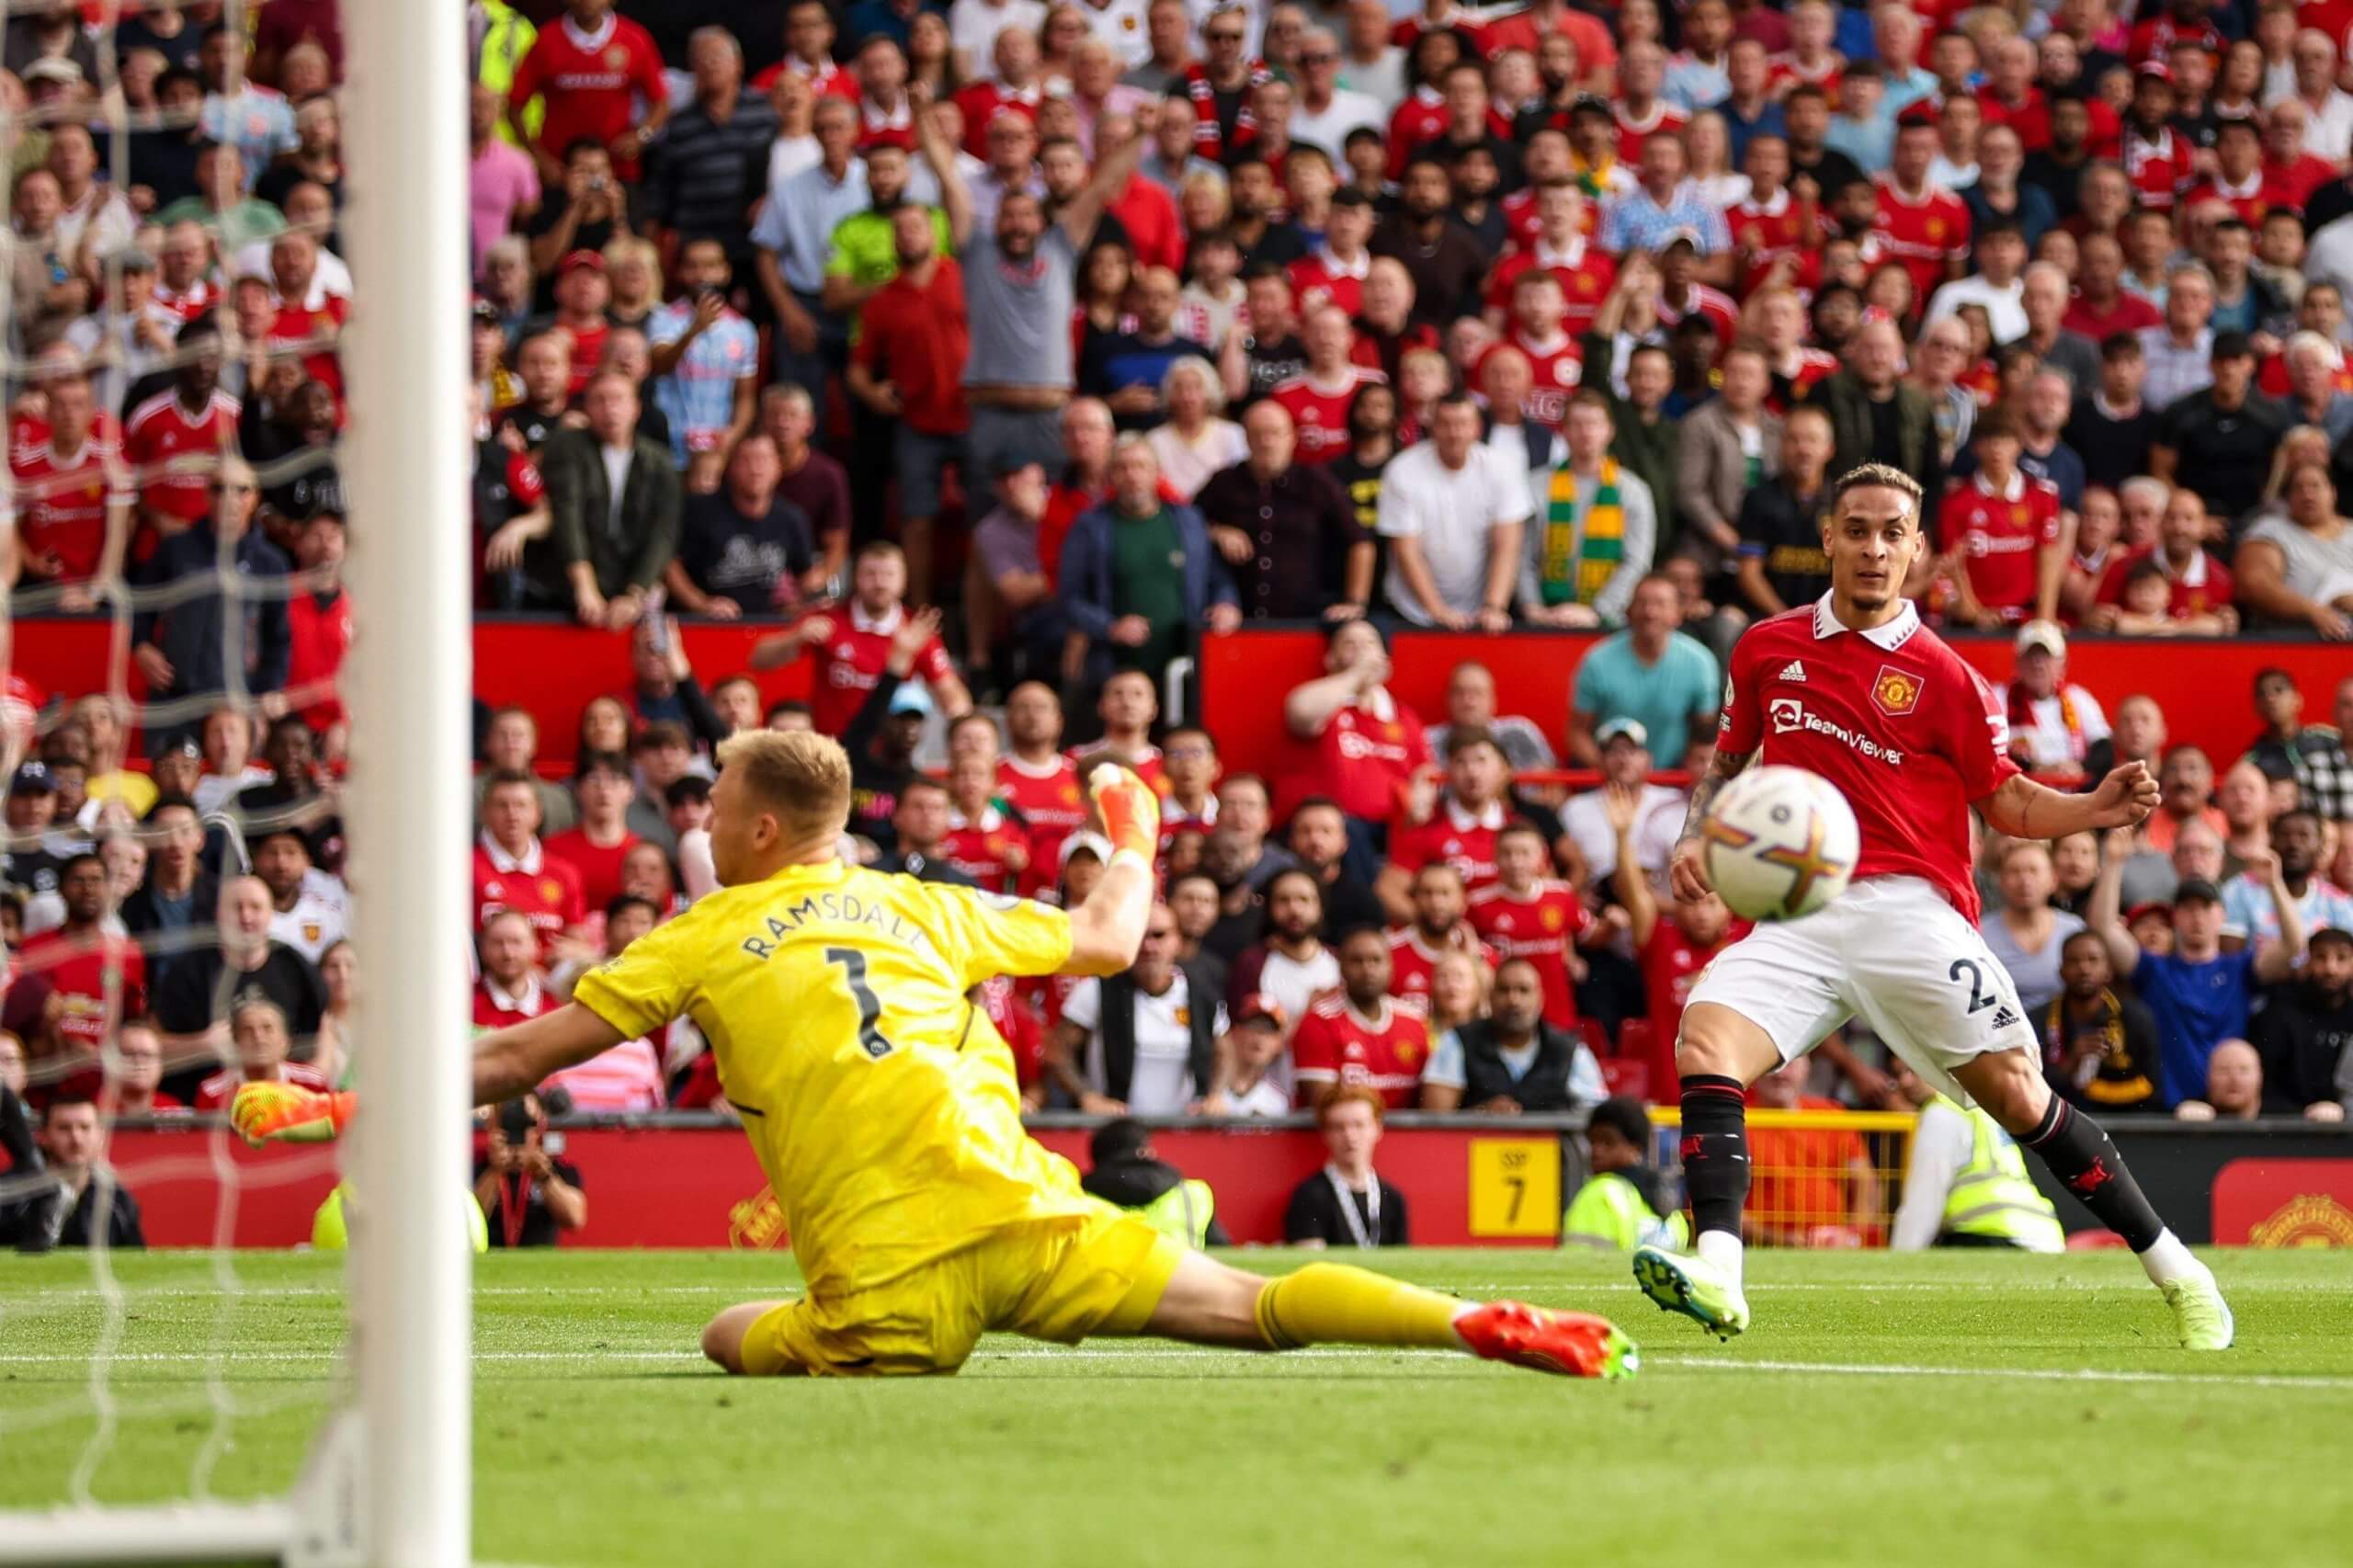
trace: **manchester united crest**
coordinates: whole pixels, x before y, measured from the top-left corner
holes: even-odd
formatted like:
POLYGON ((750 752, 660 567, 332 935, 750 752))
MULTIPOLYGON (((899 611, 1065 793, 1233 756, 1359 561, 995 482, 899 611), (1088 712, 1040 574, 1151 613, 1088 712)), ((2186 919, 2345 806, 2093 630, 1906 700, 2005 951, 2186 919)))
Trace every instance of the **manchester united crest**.
POLYGON ((1906 715, 1915 710, 1919 699, 1922 683, 1917 676, 1891 666, 1881 665, 1872 687, 1872 701, 1881 710, 1892 716, 1906 715))
POLYGON ((1541 910, 1540 922, 1544 929, 1549 933, 1556 933, 1562 929, 1565 923, 1565 915, 1558 906, 1547 905, 1541 910))

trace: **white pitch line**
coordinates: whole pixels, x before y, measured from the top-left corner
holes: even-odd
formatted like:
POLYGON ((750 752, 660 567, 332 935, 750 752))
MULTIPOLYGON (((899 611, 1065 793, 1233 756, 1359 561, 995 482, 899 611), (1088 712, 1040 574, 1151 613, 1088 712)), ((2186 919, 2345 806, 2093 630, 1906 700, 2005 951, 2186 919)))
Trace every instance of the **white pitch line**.
MULTIPOLYGON (((2085 1369, 1862 1364, 1716 1358, 1703 1355, 1646 1354, 1647 1365, 1711 1371, 1865 1377, 1915 1377, 1996 1378, 2007 1380, 2288 1389, 2326 1392, 2353 1391, 2353 1377, 2118 1370, 2085 1369)), ((1213 1348, 1139 1346, 1013 1347, 977 1351, 971 1360, 1082 1359, 1108 1361, 1224 1360, 1213 1348)), ((604 1350, 477 1350, 475 1362, 499 1364, 574 1364, 582 1362, 699 1363, 703 1359, 695 1350, 608 1349, 604 1350)), ((1280 1359, 1460 1359, 1456 1351, 1406 1347, 1324 1346, 1282 1353, 1280 1359)), ((340 1359, 340 1351, 250 1349, 224 1352, 218 1360, 250 1364, 309 1364, 340 1359)), ((114 1356, 115 1362, 199 1364, 215 1358, 136 1351, 114 1356)), ((50 1353, 0 1353, 0 1364, 86 1364, 88 1358, 50 1353)))

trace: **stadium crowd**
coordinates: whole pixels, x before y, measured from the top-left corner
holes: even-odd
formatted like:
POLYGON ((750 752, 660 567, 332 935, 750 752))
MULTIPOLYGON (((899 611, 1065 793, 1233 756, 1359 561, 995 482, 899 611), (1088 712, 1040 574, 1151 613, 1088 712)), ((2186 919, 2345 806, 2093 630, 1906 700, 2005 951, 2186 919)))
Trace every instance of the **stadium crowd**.
MULTIPOLYGON (((1933 624, 2014 637, 2013 747, 2040 778, 2088 779, 2131 757, 2161 771, 2166 804, 2137 835, 1984 846, 1985 927, 2042 1020, 2050 1075, 2087 1106, 2338 1119, 2353 1089, 2353 692, 2264 676, 2243 756, 2167 745, 2165 692, 2103 705, 2065 675, 2069 636, 2347 638, 2353 630, 2353 15, 2334 0, 1839 6, 1827 0, 1528 5, 870 0, 673 7, 471 3, 473 507, 471 527, 482 610, 562 617, 632 640, 635 682, 580 711, 572 778, 544 777, 534 713, 481 712, 475 1023, 502 1024, 560 1003, 573 978, 706 890, 710 747, 739 726, 813 725, 851 750, 861 853, 912 873, 1048 898, 1082 894, 1105 860, 1078 783, 1097 756, 1133 767, 1165 794, 1165 896, 1134 971, 1106 982, 987 990, 1033 1105, 1142 1116, 1279 1114, 1354 1084, 1392 1108, 1541 1111, 1670 1090, 1678 998, 1734 927, 1720 903, 1673 901, 1657 878, 1712 741, 1722 661, 1745 625, 1824 594, 1817 518, 1836 473, 1878 460, 1924 478, 1934 546, 1907 588, 1933 624), (1283 702, 1296 777, 1222 769, 1216 723, 1182 676, 1198 640, 1277 620, 1327 628, 1326 670, 1283 702), (1454 669, 1442 712, 1415 713, 1389 689, 1392 633, 1591 628, 1568 713, 1503 713, 1486 665, 1454 669), (774 621, 743 669, 696 670, 676 618, 774 621), (811 699, 767 703, 758 672, 809 663, 811 699)), ((340 32, 334 0, 270 0, 229 21, 210 0, 125 6, 104 82, 83 6, 61 0, 6 25, 11 171, 13 585, 19 615, 135 608, 128 635, 150 707, 10 679, 6 1024, 38 1098, 210 1109, 249 1077, 340 1081, 351 995, 337 778, 345 755, 341 330, 368 289, 338 254, 340 32)), ((688 1024, 563 1074, 576 1109, 726 1106, 688 1024)), ((1824 1048, 1844 1104, 1909 1105, 1861 1037, 1824 1048)))

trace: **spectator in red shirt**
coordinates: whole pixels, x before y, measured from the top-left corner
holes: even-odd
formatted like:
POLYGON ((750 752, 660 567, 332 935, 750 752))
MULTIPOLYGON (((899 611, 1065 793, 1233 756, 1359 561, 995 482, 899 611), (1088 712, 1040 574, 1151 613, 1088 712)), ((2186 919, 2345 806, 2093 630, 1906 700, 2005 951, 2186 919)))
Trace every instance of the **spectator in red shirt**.
POLYGON ((1944 553, 1942 568, 1956 595, 1952 619, 1964 624, 1995 628, 2030 619, 2055 619, 2058 591, 2068 554, 2056 487, 2025 473, 2017 466, 2021 445, 2017 424, 1998 407, 1980 416, 1971 438, 1979 471, 1946 496, 1940 513, 1938 543, 1944 553))
POLYGON ((957 259, 938 254, 934 223, 928 208, 902 205, 891 218, 899 272, 866 301, 846 377, 849 391, 893 430, 893 466, 899 488, 900 531, 912 594, 919 603, 931 599, 932 525, 941 507, 942 478, 951 464, 969 479, 965 438, 972 421, 961 381, 970 346, 962 274, 957 259))
MULTIPOLYGON (((751 668, 760 670, 788 665, 805 652, 813 652, 816 661, 812 699, 815 728, 828 735, 840 736, 876 684, 889 657, 891 641, 905 616, 906 557, 897 545, 878 540, 858 550, 852 571, 852 597, 843 614, 811 613, 783 632, 761 640, 751 652, 751 668)), ((918 654, 915 672, 926 683, 940 710, 951 716, 967 711, 972 701, 944 647, 936 638, 918 654)))
POLYGON ((483 924, 477 941, 482 972, 473 988, 471 1020, 476 1032, 510 1027, 553 1010, 562 1002, 548 990, 538 964, 538 943, 527 915, 508 909, 491 915, 483 924))
POLYGON ((177 1097, 160 1091, 164 1060, 162 1037, 152 1019, 141 1017, 124 1019, 106 1057, 106 1083, 99 1098, 101 1114, 109 1119, 186 1112, 191 1108, 177 1097))
POLYGON ((1411 912, 1414 876, 1426 865, 1441 861, 1453 866, 1470 890, 1496 881, 1495 839, 1512 816, 1508 766, 1498 743, 1488 733, 1456 733, 1450 738, 1443 796, 1431 788, 1435 780, 1425 773, 1390 828, 1387 863, 1381 872, 1375 889, 1392 919, 1403 920, 1411 912))
POLYGON ((290 709, 299 712, 321 736, 321 753, 331 764, 343 758, 348 734, 348 717, 338 689, 339 669, 353 637, 352 609, 339 580, 346 547, 346 520, 336 512, 321 512, 305 524, 295 540, 296 563, 305 574, 301 588, 289 599, 288 613, 290 645, 286 688, 262 698, 261 711, 273 720, 290 709))
MULTIPOLYGON (((2207 512, 2194 492, 2183 488, 2169 502, 2159 525, 2158 543, 2127 552, 2111 561, 2101 577, 2097 602, 2086 616, 2086 625, 2095 631, 2117 631, 2128 613, 2126 586, 2144 563, 2154 562, 2166 588, 2154 613, 2176 624, 2170 630, 2185 632, 2197 623, 2201 633, 2227 635, 2238 626, 2230 571, 2203 549, 2207 512)), ((2156 634, 2158 628, 2134 627, 2134 635, 2156 634)))
POLYGON ((1350 818, 1351 851, 1377 857, 1380 835, 1375 826, 1399 815, 1410 779, 1433 765, 1430 744, 1420 719, 1392 696, 1386 684, 1393 670, 1386 640, 1371 621, 1358 619, 1340 622, 1330 632, 1322 677, 1293 688, 1284 702, 1285 724, 1294 741, 1315 747, 1315 759, 1302 780, 1303 793, 1331 797, 1350 818))
POLYGON ((1472 894, 1467 915, 1480 937, 1506 960, 1518 959, 1534 965, 1542 983, 1544 1020, 1560 1029, 1574 1028, 1579 1019, 1574 984, 1586 974, 1584 961, 1572 956, 1572 947, 1615 937, 1618 926, 1595 920, 1571 884, 1545 875, 1553 868, 1541 830, 1524 821, 1507 825, 1496 840, 1499 881, 1472 894))
POLYGON ((1393 966, 1388 939, 1380 930, 1367 927, 1351 931, 1339 945, 1340 988, 1316 998, 1300 1021, 1290 1040, 1298 1106, 1312 1107, 1336 1084, 1360 1085, 1378 1092, 1388 1109, 1408 1108, 1415 1104, 1420 1075, 1430 1053, 1427 1027, 1422 1013, 1389 995, 1393 966))
POLYGON ((585 915, 579 875, 570 865, 547 856, 537 835, 540 814, 533 779, 521 773, 498 773, 489 779, 481 808, 483 830, 474 852, 472 876, 477 926, 502 910, 513 909, 528 917, 539 937, 542 960, 552 954, 559 939, 578 936, 585 915))
POLYGON ((1412 876, 1408 919, 1385 933, 1392 961, 1391 994, 1427 1009, 1438 963, 1449 954, 1472 955, 1483 969, 1493 969, 1495 956, 1479 941, 1466 916, 1467 898, 1461 871, 1443 861, 1432 861, 1412 876))
POLYGON ((580 808, 579 825, 545 840, 545 852, 553 860, 568 865, 576 875, 584 908, 601 911, 620 891, 621 859, 641 839, 628 827, 627 815, 635 792, 627 759, 614 753, 585 754, 578 762, 573 789, 580 808))
POLYGON ((136 405, 125 420, 122 458, 141 478, 139 519, 150 535, 133 551, 140 560, 153 551, 155 540, 184 532, 212 510, 210 481, 222 453, 236 450, 240 403, 220 388, 222 334, 217 321, 208 312, 181 326, 174 340, 181 361, 170 391, 158 392, 136 405))
POLYGON ((121 531, 127 530, 131 494, 121 454, 122 435, 111 414, 97 410, 89 379, 77 369, 77 357, 61 346, 43 355, 43 363, 54 371, 42 380, 47 421, 19 423, 10 446, 9 467, 15 483, 22 565, 28 582, 63 585, 59 608, 84 611, 95 606, 86 581, 105 570, 119 570, 121 531))
POLYGON ((517 65, 509 90, 509 119, 519 127, 533 97, 543 99, 543 117, 534 152, 544 184, 561 184, 563 173, 561 153, 577 138, 590 138, 609 149, 617 173, 625 182, 638 177, 638 156, 668 118, 668 96, 662 59, 649 34, 637 22, 613 15, 615 0, 566 0, 564 17, 540 29, 531 49, 517 65), (642 98, 646 116, 632 124, 632 98, 642 98))
MULTIPOLYGON (((94 1070, 118 1019, 145 1011, 145 956, 135 942, 108 934, 103 924, 111 910, 104 865, 97 855, 85 853, 69 858, 59 869, 58 893, 63 904, 63 924, 26 939, 18 960, 22 972, 45 978, 59 1009, 51 1034, 62 1054, 94 1070)), ((63 1093, 65 1080, 51 1085, 63 1093)))

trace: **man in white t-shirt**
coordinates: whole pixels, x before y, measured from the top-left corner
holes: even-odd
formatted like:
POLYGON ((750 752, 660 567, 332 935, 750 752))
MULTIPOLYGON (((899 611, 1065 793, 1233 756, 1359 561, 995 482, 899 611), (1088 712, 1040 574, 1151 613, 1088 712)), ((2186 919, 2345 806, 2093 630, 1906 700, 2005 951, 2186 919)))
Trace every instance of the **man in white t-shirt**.
POLYGON ((1617 838, 1606 810, 1607 787, 1620 784, 1638 790, 1633 840, 1639 863, 1652 874, 1665 869, 1682 827, 1688 801, 1682 791, 1646 781, 1654 767, 1645 728, 1639 721, 1619 716, 1603 722, 1595 731, 1605 786, 1573 796, 1561 812, 1563 828, 1575 845, 1591 881, 1604 882, 1617 869, 1617 838))
POLYGON ((1072 991, 1044 1048, 1045 1071, 1084 1113, 1153 1118, 1180 1116, 1195 1109, 1223 1109, 1222 1082, 1229 1069, 1226 1009, 1206 984, 1196 986, 1196 976, 1176 962, 1177 937, 1174 914, 1163 903, 1153 908, 1136 961, 1125 974, 1084 981, 1072 991))
POLYGON ((1342 56, 1339 40, 1328 28, 1312 28, 1302 34, 1297 62, 1301 87, 1290 125, 1291 141, 1321 149, 1338 165, 1343 163, 1347 135, 1359 127, 1386 131, 1387 114, 1380 101, 1369 94, 1337 85, 1342 56))
POLYGON ((2090 746, 2110 736, 2110 726, 2097 700, 2085 688, 2065 679, 2066 642, 2062 629, 2052 621, 2038 619, 2026 622, 2017 635, 2015 677, 2007 690, 2011 756, 2023 768, 2053 779, 2084 778, 2090 746))
POLYGON ((342 880, 313 866, 307 839, 291 826, 277 826, 248 842, 254 870, 269 890, 274 906, 268 928, 271 938, 299 951, 314 965, 327 950, 347 934, 348 896, 342 880))
POLYGON ((1524 528, 1531 511, 1525 465, 1482 443, 1480 411, 1466 393, 1442 398, 1433 416, 1431 437, 1398 454, 1383 473, 1377 529, 1392 543, 1385 593, 1392 607, 1414 626, 1499 632, 1508 628, 1524 528))

